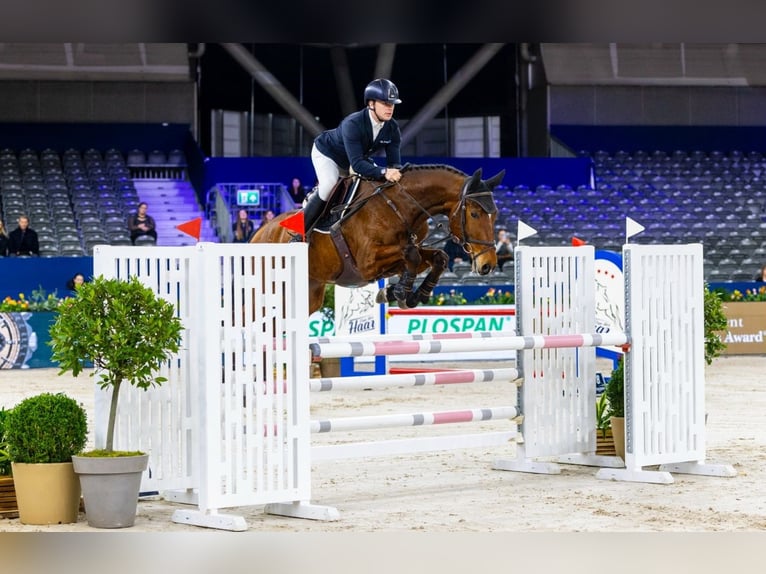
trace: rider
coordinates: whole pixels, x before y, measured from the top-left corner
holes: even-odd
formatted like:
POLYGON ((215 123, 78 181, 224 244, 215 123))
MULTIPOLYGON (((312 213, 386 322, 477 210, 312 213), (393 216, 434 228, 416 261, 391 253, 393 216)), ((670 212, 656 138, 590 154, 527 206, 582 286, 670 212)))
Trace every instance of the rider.
POLYGON ((303 206, 305 234, 311 230, 323 212, 330 195, 340 176, 348 174, 350 170, 368 179, 395 182, 400 180, 400 156, 401 134, 398 124, 393 118, 394 106, 401 103, 397 87, 389 80, 381 78, 368 83, 364 91, 364 99, 366 107, 345 117, 338 128, 322 132, 314 139, 311 156, 318 183, 315 192, 310 194, 303 206), (386 166, 380 167, 369 157, 381 149, 385 150, 386 166))

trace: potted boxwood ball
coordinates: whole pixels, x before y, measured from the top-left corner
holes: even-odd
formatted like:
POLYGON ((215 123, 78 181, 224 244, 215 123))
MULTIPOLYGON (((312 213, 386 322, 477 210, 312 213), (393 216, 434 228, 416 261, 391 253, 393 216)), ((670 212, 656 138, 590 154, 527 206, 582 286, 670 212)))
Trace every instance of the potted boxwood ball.
POLYGON ((124 452, 114 450, 115 429, 121 384, 126 383, 145 390, 167 380, 156 375, 158 371, 179 349, 183 326, 173 305, 160 297, 134 277, 127 281, 97 277, 93 281, 82 285, 76 295, 61 304, 58 316, 50 330, 52 359, 60 364, 60 374, 71 371, 73 376, 79 375, 87 364, 93 364, 97 385, 111 393, 105 445, 95 445, 100 449, 80 454, 73 459, 75 470, 80 476, 88 524, 99 528, 119 528, 133 526, 135 518, 141 477, 148 464, 148 454, 140 452, 124 452))
POLYGON ((73 469, 72 457, 85 447, 87 436, 87 416, 82 406, 73 399, 63 394, 42 393, 23 400, 6 414, 4 427, 6 448, 11 463, 20 521, 25 524, 61 524, 77 522, 81 492, 79 481, 73 469))

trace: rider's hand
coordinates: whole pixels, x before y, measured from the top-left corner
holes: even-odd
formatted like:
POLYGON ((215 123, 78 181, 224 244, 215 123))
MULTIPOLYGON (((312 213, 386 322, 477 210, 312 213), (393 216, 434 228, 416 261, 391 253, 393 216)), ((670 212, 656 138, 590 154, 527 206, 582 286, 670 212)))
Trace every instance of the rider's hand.
POLYGON ((401 177, 401 173, 399 169, 389 167, 385 171, 384 176, 386 181, 393 182, 398 182, 401 177))

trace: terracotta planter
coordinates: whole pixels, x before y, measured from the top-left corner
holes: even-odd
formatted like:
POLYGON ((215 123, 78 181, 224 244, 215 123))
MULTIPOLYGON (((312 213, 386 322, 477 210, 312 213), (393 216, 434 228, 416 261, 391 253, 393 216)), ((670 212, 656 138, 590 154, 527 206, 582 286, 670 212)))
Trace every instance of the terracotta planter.
POLYGON ((41 525, 46 524, 65 524, 77 522, 81 493, 79 481, 73 470, 73 464, 69 463, 12 463, 12 469, 20 519, 23 524, 41 525))
POLYGON ((325 358, 320 361, 320 368, 322 377, 340 377, 340 358, 325 358))
POLYGON ((625 421, 624 417, 611 417, 610 421, 614 442, 616 454, 625 461, 625 421))
POLYGON ((596 429, 597 444, 596 445, 596 454, 604 456, 615 456, 616 454, 615 445, 611 427, 603 430, 596 429))
POLYGON ((18 517, 18 507, 13 476, 0 477, 0 518, 14 518, 18 517))

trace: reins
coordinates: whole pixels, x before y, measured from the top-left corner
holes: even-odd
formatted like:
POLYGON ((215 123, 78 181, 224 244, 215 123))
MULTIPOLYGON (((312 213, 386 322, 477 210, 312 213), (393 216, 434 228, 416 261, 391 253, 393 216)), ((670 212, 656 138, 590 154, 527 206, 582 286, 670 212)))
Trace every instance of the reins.
MULTIPOLYGON (((354 201, 349 205, 344 206, 345 213, 334 225, 339 226, 352 215, 356 213, 374 197, 378 195, 382 196, 386 204, 403 225, 412 244, 429 248, 441 242, 444 238, 438 238, 428 241, 428 235, 419 241, 411 224, 403 215, 396 202, 386 190, 396 187, 400 194, 407 198, 427 219, 434 220, 434 215, 420 203, 416 197, 400 182, 385 182, 374 189, 371 194, 354 201)), ((467 210, 467 200, 473 200, 486 213, 491 213, 490 209, 484 205, 483 198, 488 197, 492 203, 492 190, 469 193, 461 192, 461 196, 455 207, 449 214, 449 222, 459 215, 461 238, 450 231, 449 237, 457 239, 467 253, 470 244, 486 246, 478 253, 471 253, 472 257, 477 257, 495 247, 494 241, 489 241, 471 238, 468 233, 466 224, 467 210)), ((443 224, 439 222, 436 228, 442 228, 443 224)))

